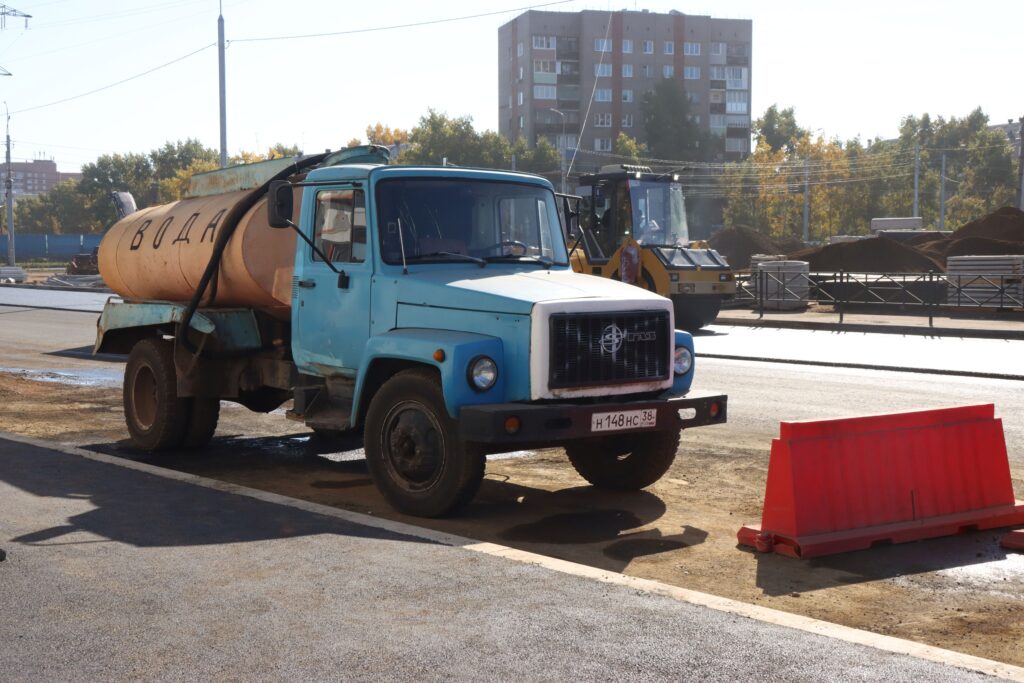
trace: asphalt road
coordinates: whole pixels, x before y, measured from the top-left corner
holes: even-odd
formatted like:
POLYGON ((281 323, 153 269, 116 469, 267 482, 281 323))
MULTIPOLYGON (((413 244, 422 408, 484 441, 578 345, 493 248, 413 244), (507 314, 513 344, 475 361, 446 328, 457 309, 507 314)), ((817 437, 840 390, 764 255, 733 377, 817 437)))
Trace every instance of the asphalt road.
POLYGON ((415 534, 398 533, 0 438, 0 500, 4 500, 1 538, 8 557, 0 565, 0 669, 10 680, 469 680, 696 680, 962 681, 983 678, 964 670, 808 633, 538 566, 437 543, 415 534))

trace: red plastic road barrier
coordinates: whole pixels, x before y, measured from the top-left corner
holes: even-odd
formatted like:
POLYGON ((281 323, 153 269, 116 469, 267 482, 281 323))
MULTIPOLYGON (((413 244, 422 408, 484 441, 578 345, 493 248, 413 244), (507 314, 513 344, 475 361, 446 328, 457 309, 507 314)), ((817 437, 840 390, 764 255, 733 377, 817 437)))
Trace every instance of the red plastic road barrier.
POLYGON ((797 557, 811 557, 868 548, 879 543, 898 543, 983 529, 1024 525, 1024 502, 1014 498, 1001 420, 995 418, 992 404, 852 418, 781 423, 780 438, 773 440, 761 525, 747 525, 738 532, 739 543, 764 551, 797 557))
POLYGON ((1002 547, 1013 550, 1024 551, 1024 529, 1021 530, 1011 531, 1002 538, 1001 543, 1002 547))

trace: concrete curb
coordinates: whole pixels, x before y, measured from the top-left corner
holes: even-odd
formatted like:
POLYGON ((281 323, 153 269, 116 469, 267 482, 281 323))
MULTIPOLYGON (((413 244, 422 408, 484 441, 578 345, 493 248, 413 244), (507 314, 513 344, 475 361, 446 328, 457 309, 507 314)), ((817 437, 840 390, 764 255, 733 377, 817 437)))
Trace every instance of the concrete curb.
POLYGON ((855 369, 941 375, 1016 381, 1024 381, 1024 375, 1020 375, 926 368, 916 368, 900 366, 888 366, 882 365, 791 359, 707 353, 697 353, 695 357, 714 359, 772 363, 855 369))
POLYGON ((60 286, 22 283, 1 283, 0 287, 14 288, 36 290, 45 290, 69 292, 78 292, 115 295, 113 291, 106 287, 101 288, 60 286))
POLYGON ((945 336, 969 338, 1024 340, 1024 330, 995 330, 967 328, 932 327, 912 325, 876 325, 860 323, 832 323, 801 320, 757 319, 719 317, 711 324, 716 325, 812 330, 910 335, 941 337, 945 336))

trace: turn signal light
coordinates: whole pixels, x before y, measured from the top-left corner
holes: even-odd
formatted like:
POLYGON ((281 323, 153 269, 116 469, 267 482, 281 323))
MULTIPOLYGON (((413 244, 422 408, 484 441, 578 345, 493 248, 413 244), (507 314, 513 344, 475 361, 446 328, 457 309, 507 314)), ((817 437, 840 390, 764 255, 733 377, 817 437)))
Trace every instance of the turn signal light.
POLYGON ((433 359, 438 362, 443 362, 446 356, 443 349, 438 349, 433 352, 433 359))
POLYGON ((506 419, 504 423, 504 427, 507 433, 511 435, 516 433, 520 430, 521 426, 521 422, 519 418, 515 416, 511 416, 506 419))

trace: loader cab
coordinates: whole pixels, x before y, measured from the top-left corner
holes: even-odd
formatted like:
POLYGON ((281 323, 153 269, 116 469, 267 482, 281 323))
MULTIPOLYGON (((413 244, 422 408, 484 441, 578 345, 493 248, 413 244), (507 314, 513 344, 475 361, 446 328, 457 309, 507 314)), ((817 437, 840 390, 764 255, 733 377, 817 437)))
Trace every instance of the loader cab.
POLYGON ((646 167, 622 165, 603 168, 601 173, 585 176, 580 181, 580 225, 583 230, 582 242, 589 262, 594 263, 606 262, 624 242, 631 239, 644 246, 687 246, 689 242, 689 230, 682 187, 677 176, 670 174, 654 174, 646 167))

